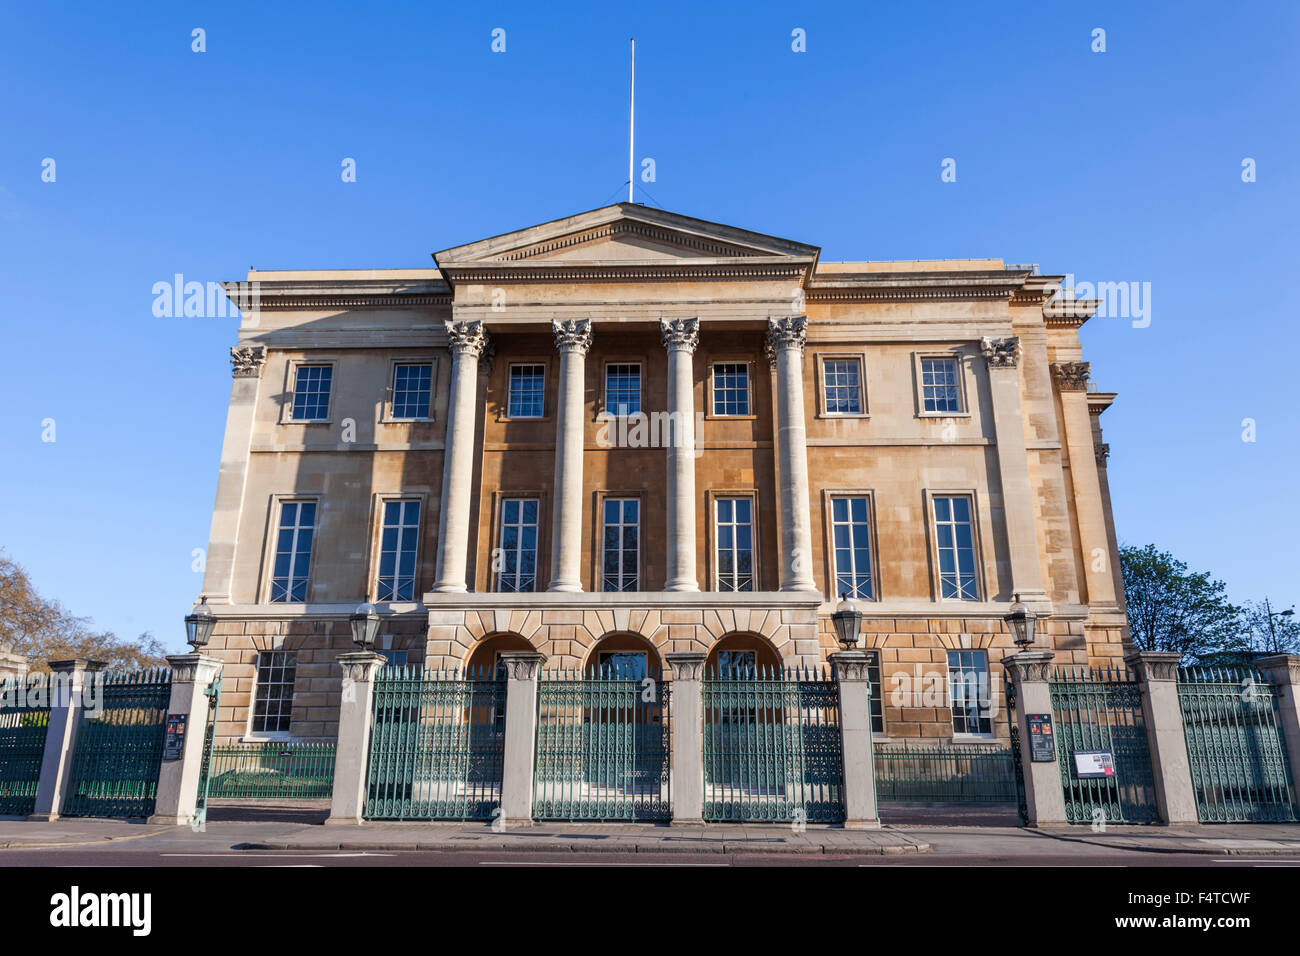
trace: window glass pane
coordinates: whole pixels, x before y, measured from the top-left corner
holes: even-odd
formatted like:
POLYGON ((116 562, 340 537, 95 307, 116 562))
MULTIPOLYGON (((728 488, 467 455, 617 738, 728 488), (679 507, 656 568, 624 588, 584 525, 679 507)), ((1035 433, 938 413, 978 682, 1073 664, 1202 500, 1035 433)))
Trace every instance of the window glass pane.
POLYGON ((971 518, 971 502, 968 496, 939 496, 934 499, 935 531, 940 577, 940 594, 944 599, 978 600, 973 529, 971 518))
POLYGON ((847 591, 853 598, 874 599, 868 502, 865 496, 836 498, 832 499, 832 533, 835 547, 834 554, 837 589, 840 593, 847 591))
POLYGON ((288 733, 290 729, 294 688, 296 677, 296 652, 259 652, 257 663, 256 690, 254 701, 252 727, 253 733, 288 733))
POLYGON ((748 365, 744 363, 718 363, 713 366, 713 414, 721 416, 750 414, 748 365))
POLYGON ((606 365, 605 406, 607 413, 623 417, 641 412, 641 369, 639 364, 631 363, 606 365))
POLYGON ((332 376, 332 368, 328 366, 298 366, 296 372, 291 419, 296 420, 322 420, 328 417, 330 389, 332 376))
POLYGON ((544 396, 545 366, 540 364, 512 365, 509 371, 507 407, 507 416, 513 418, 541 418, 544 413, 544 396))
POLYGON ((717 586, 719 591, 753 591, 755 586, 753 567, 753 530, 751 520, 751 501, 747 498, 726 499, 718 498, 715 507, 715 528, 717 555, 717 586))
POLYGON ((273 572, 270 601, 277 603, 305 601, 306 583, 309 574, 315 504, 308 502, 282 502, 279 523, 275 539, 275 551, 272 562, 273 572))
POLYGON ((605 517, 602 538, 602 570, 601 590, 606 592, 621 591, 635 591, 639 589, 638 516, 636 499, 606 499, 604 507, 605 517))
POLYGON ((392 407, 392 415, 396 418, 427 418, 430 412, 432 364, 398 364, 394 368, 392 407))
POLYGON ((921 362, 923 407, 925 412, 940 412, 957 413, 962 412, 959 382, 959 370, 956 358, 923 358, 921 362))
POLYGON ((949 690, 952 709, 953 728, 955 733, 988 735, 992 733, 992 705, 986 651, 952 651, 947 654, 949 673, 949 690))
POLYGON ((419 526, 419 500, 386 502, 384 510, 384 525, 381 535, 381 550, 379 574, 376 591, 379 601, 410 601, 415 599, 415 573, 419 526))
POLYGON ((498 552, 494 557, 497 570, 496 588, 500 592, 534 592, 536 583, 537 499, 505 499, 502 504, 502 520, 498 552))
POLYGON ((823 364, 825 408, 828 414, 860 414, 863 408, 859 359, 826 359, 823 364))

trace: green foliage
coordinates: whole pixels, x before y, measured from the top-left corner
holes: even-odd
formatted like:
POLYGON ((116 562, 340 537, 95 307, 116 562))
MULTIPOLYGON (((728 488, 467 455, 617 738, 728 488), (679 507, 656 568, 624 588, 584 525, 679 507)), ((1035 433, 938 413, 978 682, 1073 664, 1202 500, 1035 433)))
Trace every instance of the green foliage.
POLYGON ((86 658, 104 662, 110 670, 138 670, 163 664, 166 648, 148 632, 134 639, 120 638, 111 632, 94 630, 88 618, 74 616, 58 602, 43 597, 32 584, 25 570, 0 552, 0 648, 24 655, 29 659, 33 673, 48 670, 48 661, 86 658))
POLYGON ((1153 544, 1142 547, 1120 547, 1120 560, 1133 644, 1138 650, 1176 652, 1187 659, 1229 645, 1241 632, 1242 610, 1227 599, 1225 583, 1211 578, 1208 572, 1194 572, 1170 553, 1158 551, 1153 544))

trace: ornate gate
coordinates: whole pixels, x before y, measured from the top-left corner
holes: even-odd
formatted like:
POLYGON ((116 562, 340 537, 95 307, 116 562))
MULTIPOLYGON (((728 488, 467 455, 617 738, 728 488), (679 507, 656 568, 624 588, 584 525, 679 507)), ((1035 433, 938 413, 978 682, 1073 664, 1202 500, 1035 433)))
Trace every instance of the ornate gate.
POLYGON ((1159 821, 1140 684, 1126 669, 1058 669, 1048 685, 1055 718, 1059 766, 1064 793, 1067 820, 1072 823, 1146 823, 1159 821), (1113 755, 1115 775, 1098 778, 1079 778, 1074 758, 1077 751, 1107 751, 1113 755))
POLYGON ((368 766, 368 791, 364 811, 366 819, 489 819, 500 806, 504 756, 505 681, 488 675, 387 666, 375 676, 373 721, 368 766))
POLYGON ((1199 821, 1203 823, 1236 822, 1292 822, 1300 819, 1284 736, 1279 725, 1276 692, 1266 677, 1252 668, 1215 668, 1181 668, 1178 673, 1178 690, 1199 821))
POLYGON ((704 819, 710 821, 771 821, 838 822, 844 820, 842 744, 838 682, 812 672, 778 671, 703 680, 704 728, 704 819))
POLYGON ((166 715, 170 700, 171 671, 159 668, 135 672, 117 672, 87 677, 97 685, 98 705, 83 708, 72 763, 69 790, 62 813, 67 816, 146 817, 153 813, 165 734, 166 715))
POLYGON ((7 681, 0 689, 0 814, 25 816, 34 812, 49 719, 49 680, 45 674, 7 681))
POLYGON ((538 717, 534 783, 534 815, 539 819, 589 820, 666 820, 671 814, 669 767, 670 684, 660 680, 607 679, 570 673, 566 676, 544 675, 538 687, 538 717))

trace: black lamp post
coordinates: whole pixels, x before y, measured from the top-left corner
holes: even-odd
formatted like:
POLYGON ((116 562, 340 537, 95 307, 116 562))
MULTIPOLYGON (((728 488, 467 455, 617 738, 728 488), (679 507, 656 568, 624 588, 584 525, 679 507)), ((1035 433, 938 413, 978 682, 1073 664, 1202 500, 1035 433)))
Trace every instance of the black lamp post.
POLYGON ((1278 647, 1274 619, 1278 617, 1291 617, 1295 613, 1293 609, 1289 609, 1277 612, 1272 612, 1268 598, 1265 598, 1265 604, 1266 614, 1270 631, 1271 642, 1270 653, 1278 653, 1278 647))
POLYGON ((215 624, 215 617, 206 604, 206 596, 201 596, 201 601, 185 619, 187 641, 197 653, 208 643, 215 624))
POLYGON ((1011 606, 1009 613, 1003 618, 1013 636, 1014 643, 1022 650, 1028 649, 1034 643, 1035 629, 1037 614, 1020 602, 1019 593, 1013 595, 1014 602, 1011 606))
POLYGON ((841 601, 832 615, 832 619, 839 643, 846 651, 856 647, 861 623, 865 615, 858 609, 855 602, 849 597, 848 592, 843 592, 841 601))
POLYGON ((360 603, 350 617, 350 623, 354 644, 363 651, 373 648, 380 625, 381 619, 373 605, 367 602, 360 603))

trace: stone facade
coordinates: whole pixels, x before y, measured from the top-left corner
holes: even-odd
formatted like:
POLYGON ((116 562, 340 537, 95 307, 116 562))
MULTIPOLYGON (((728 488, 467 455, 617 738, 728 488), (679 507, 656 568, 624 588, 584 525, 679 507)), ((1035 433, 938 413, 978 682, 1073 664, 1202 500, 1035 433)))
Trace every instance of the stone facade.
MULTIPOLYGON (((338 656, 351 649, 347 617, 360 600, 376 602, 384 618, 379 648, 428 667, 494 666, 500 652, 539 650, 550 667, 592 667, 603 650, 644 652, 653 672, 671 652, 752 651, 759 666, 818 666, 837 648, 829 617, 836 601, 831 499, 851 494, 869 503, 870 583, 860 646, 874 652, 883 682, 885 738, 953 738, 950 702, 891 697, 891 689, 919 674, 947 673, 950 652, 981 650, 995 694, 1003 686, 1000 660, 1014 649, 1002 620, 1014 593, 1040 614, 1038 647, 1076 665, 1120 663, 1127 636, 1099 417, 1115 395, 1092 391, 1077 332, 1097 303, 1051 300, 1062 278, 995 260, 822 263, 816 247, 629 204, 620 204, 436 253, 437 269, 249 273, 261 306, 241 321, 204 590, 219 621, 208 651, 227 663, 218 737, 253 737, 259 653, 294 654, 289 736, 328 739, 337 731, 338 656), (963 599, 946 598, 941 584, 934 498, 953 495, 970 500, 975 572, 963 599), (385 505, 396 498, 420 503, 413 587, 405 600, 386 600, 378 591, 385 505), (608 497, 638 502, 637 591, 602 592, 602 505, 608 497), (534 591, 500 593, 503 497, 537 501, 534 591), (716 501, 741 498, 752 504, 753 590, 720 591, 716 501), (308 573, 292 602, 274 600, 283 505, 314 503, 308 573), (635 421, 611 419, 604 390, 609 364, 638 365, 641 409, 654 421, 638 435, 635 421), (394 368, 401 363, 431 366, 429 414, 394 415, 394 368), (957 411, 925 411, 922 361, 931 356, 956 360, 957 411), (827 405, 826 360, 849 360, 861 372, 861 409, 845 414, 827 405), (540 416, 510 415, 511 368, 520 364, 545 370, 540 416), (715 414, 713 366, 744 367, 748 393, 742 414, 715 414), (294 414, 299 366, 304 364, 330 369, 329 396, 307 421, 294 414)), ((997 710, 989 739, 1006 738, 1005 716, 997 710)))

